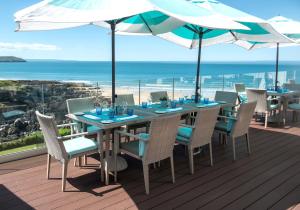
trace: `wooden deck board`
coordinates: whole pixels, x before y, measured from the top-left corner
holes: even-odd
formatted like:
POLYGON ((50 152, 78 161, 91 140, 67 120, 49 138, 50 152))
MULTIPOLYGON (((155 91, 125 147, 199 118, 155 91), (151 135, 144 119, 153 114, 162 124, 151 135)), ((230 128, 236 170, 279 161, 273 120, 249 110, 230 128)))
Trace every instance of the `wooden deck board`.
POLYGON ((292 124, 282 128, 273 127, 266 129, 259 123, 252 123, 250 131, 251 144, 253 152, 249 157, 246 153, 245 141, 241 138, 238 143, 238 161, 232 162, 232 146, 230 142, 226 145, 219 145, 215 138, 213 150, 215 167, 209 167, 209 158, 207 153, 195 156, 195 175, 189 175, 188 161, 181 146, 177 146, 175 152, 175 167, 176 183, 172 185, 171 180, 169 161, 162 161, 162 167, 150 170, 150 196, 145 196, 141 163, 131 158, 126 157, 129 163, 129 169, 118 174, 118 183, 112 183, 108 186, 104 186, 100 181, 100 173, 97 167, 98 161, 93 158, 89 158, 89 167, 79 168, 69 164, 67 189, 65 193, 60 192, 61 182, 61 165, 57 162, 53 163, 51 169, 51 179, 46 181, 46 159, 45 155, 12 162, 0 165, 0 209, 143 209, 169 209, 173 208, 184 209, 241 209, 245 208, 252 209, 278 209, 299 208, 300 198, 300 123, 292 124))

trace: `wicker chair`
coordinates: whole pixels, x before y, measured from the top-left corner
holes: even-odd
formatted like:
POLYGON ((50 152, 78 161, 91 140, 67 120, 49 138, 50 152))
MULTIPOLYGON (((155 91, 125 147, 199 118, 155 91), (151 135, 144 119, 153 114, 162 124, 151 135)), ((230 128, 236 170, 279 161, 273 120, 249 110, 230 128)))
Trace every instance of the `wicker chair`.
MULTIPOLYGON (((91 97, 88 97, 84 98, 74 98, 66 100, 67 108, 69 114, 75 113, 78 112, 87 112, 92 110, 95 108, 94 103, 94 99, 96 98, 91 97)), ((72 122, 76 125, 71 127, 71 134, 83 132, 83 131, 87 132, 87 137, 96 139, 97 134, 101 129, 95 126, 91 125, 86 125, 85 129, 81 124, 80 124, 75 121, 72 122)), ((76 163, 78 159, 79 165, 80 167, 81 165, 81 158, 79 157, 80 158, 76 158, 74 162, 74 166, 76 166, 76 163)), ((87 158, 88 157, 84 156, 84 165, 88 164, 87 163, 87 158)))
POLYGON ((256 101, 257 103, 255 110, 255 115, 257 119, 257 113, 263 113, 265 116, 265 124, 264 122, 265 128, 267 128, 268 122, 268 117, 274 112, 275 112, 280 109, 278 98, 268 99, 266 90, 254 89, 246 89, 248 100, 250 102, 256 101), (277 102, 277 104, 272 104, 273 100, 275 102, 277 102))
MULTIPOLYGON (((118 95, 116 99, 116 105, 121 105, 134 106, 135 104, 134 98, 133 94, 124 94, 122 95, 118 95)), ((135 134, 137 133, 137 129, 142 128, 146 128, 146 132, 148 132, 149 127, 149 123, 137 123, 139 124, 134 124, 126 126, 127 132, 129 132, 133 130, 134 135, 135 134)), ((130 137, 127 137, 127 141, 131 140, 130 139, 130 137)))
POLYGON ((167 91, 160 91, 156 92, 152 92, 150 93, 151 99, 151 100, 153 103, 160 102, 160 99, 163 98, 167 98, 167 99, 169 98, 168 95, 167 91))
POLYGON ((235 85, 235 89, 238 95, 239 102, 242 103, 248 102, 247 101, 246 88, 244 84, 242 83, 236 83, 235 85))
POLYGON ((217 101, 223 101, 229 104, 228 105, 228 106, 223 107, 223 111, 222 115, 223 114, 229 115, 233 113, 231 112, 236 108, 238 100, 238 94, 236 92, 220 91, 216 91, 215 97, 214 100, 217 101))
MULTIPOLYGON (((78 112, 87 112, 92 110, 95 108, 94 103, 94 98, 92 97, 87 97, 85 98, 75 98, 66 100, 67 108, 69 114, 75 113, 78 112)), ((98 127, 90 125, 89 124, 86 128, 89 135, 95 135, 100 130, 98 127)), ((82 131, 82 128, 80 124, 79 124, 73 129, 71 129, 72 134, 73 133, 80 132, 82 131)))
POLYGON ((232 139, 233 153, 233 160, 236 160, 236 156, 235 141, 237 137, 243 136, 245 135, 247 143, 248 152, 249 154, 251 153, 249 136, 249 126, 254 113, 255 108, 257 103, 255 102, 251 102, 247 103, 241 104, 237 112, 236 117, 232 117, 220 116, 219 117, 224 119, 227 121, 221 121, 217 122, 216 126, 215 131, 226 135, 228 139, 229 138, 232 139))
POLYGON ((55 122, 54 117, 41 114, 36 110, 36 115, 42 131, 48 152, 47 165, 47 179, 49 179, 50 170, 51 158, 52 157, 59 161, 62 165, 62 191, 65 191, 65 188, 67 172, 68 163, 70 159, 90 154, 97 153, 101 154, 101 148, 100 144, 90 139, 83 137, 88 133, 80 133, 62 137, 59 136, 57 126, 55 122))
POLYGON ((188 147, 189 159, 190 169, 190 173, 193 174, 194 172, 194 162, 193 164, 194 149, 202 146, 209 145, 210 153, 210 163, 213 167, 212 144, 212 137, 217 120, 218 114, 221 107, 213 107, 215 108, 202 109, 196 112, 196 117, 194 125, 192 126, 184 124, 179 127, 178 132, 176 139, 177 143, 184 145, 188 147))
POLYGON ((134 98, 133 94, 124 94, 120 95, 118 94, 115 100, 115 104, 117 105, 121 105, 134 106, 135 104, 134 98))
POLYGON ((298 120, 298 115, 300 112, 300 103, 291 103, 290 105, 289 103, 287 110, 288 108, 288 110, 293 112, 293 122, 299 121, 298 120))
MULTIPOLYGON (((135 135, 121 131, 116 130, 115 133, 114 150, 115 168, 117 168, 116 157, 118 151, 129 155, 142 161, 146 193, 149 194, 149 165, 160 161, 169 158, 171 162, 172 182, 175 183, 174 166, 173 155, 173 151, 176 135, 180 120, 180 116, 178 115, 173 116, 163 117, 157 118, 152 121, 150 126, 150 130, 149 134, 144 133, 137 135, 135 135), (119 140, 121 136, 129 136, 134 138, 138 140, 119 144, 119 140)), ((114 173, 116 182, 117 176, 117 170, 114 173)))

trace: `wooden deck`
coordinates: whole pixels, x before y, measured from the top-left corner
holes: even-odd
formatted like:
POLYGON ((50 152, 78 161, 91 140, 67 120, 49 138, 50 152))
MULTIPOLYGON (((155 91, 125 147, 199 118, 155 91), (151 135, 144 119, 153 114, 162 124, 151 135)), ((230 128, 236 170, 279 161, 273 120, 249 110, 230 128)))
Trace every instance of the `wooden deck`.
POLYGON ((188 168, 188 160, 181 146, 175 148, 175 164, 176 184, 171 183, 170 165, 168 161, 163 161, 160 168, 150 169, 150 196, 145 196, 141 163, 128 157, 129 168, 119 174, 118 183, 113 183, 111 178, 111 185, 105 187, 100 181, 100 173, 96 166, 97 160, 89 158, 88 167, 77 168, 70 164, 68 173, 67 192, 60 192, 61 186, 60 176, 61 168, 59 163, 52 164, 51 179, 46 181, 46 155, 22 160, 0 165, 0 209, 130 209, 207 209, 211 210, 218 209, 226 209, 230 210, 239 209, 300 209, 300 123, 289 125, 284 128, 274 128, 263 129, 262 124, 252 123, 250 134, 252 149, 252 153, 249 157, 246 153, 245 141, 241 139, 238 143, 238 161, 232 162, 231 142, 226 145, 219 145, 218 140, 214 142, 213 150, 215 167, 209 167, 209 156, 207 152, 195 157, 195 174, 190 176, 188 168))

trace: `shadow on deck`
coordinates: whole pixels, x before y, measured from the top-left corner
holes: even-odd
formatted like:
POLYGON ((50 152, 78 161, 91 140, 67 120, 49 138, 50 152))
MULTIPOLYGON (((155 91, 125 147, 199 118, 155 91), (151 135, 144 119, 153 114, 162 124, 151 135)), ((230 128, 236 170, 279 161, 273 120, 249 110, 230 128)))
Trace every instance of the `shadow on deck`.
POLYGON ((46 155, 35 157, 0 165, 0 199, 1 209, 46 209, 81 209, 138 209, 243 209, 275 209, 300 208, 300 123, 288 125, 284 128, 276 127, 265 129, 261 124, 253 122, 250 131, 252 154, 247 156, 245 140, 241 138, 237 143, 238 161, 232 162, 232 146, 230 141, 227 145, 220 145, 215 137, 213 151, 215 167, 209 167, 209 155, 207 151, 195 157, 195 175, 189 175, 188 160, 182 146, 175 146, 175 167, 176 183, 172 185, 169 161, 161 161, 161 168, 150 168, 150 196, 145 196, 144 191, 144 186, 141 162, 126 156, 130 168, 118 174, 118 183, 114 183, 111 176, 111 185, 105 187, 100 181, 100 173, 97 167, 98 161, 93 158, 88 158, 88 165, 80 169, 69 164, 67 188, 65 193, 60 192, 61 180, 60 182, 61 168, 59 163, 52 163, 51 179, 46 181, 46 155))

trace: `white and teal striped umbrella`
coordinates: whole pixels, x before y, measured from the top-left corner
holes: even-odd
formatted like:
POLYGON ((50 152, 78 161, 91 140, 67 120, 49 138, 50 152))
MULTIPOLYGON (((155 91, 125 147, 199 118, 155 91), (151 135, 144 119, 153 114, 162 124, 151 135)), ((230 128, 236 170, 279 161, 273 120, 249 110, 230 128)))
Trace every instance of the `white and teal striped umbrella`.
POLYGON ((300 22, 281 16, 277 16, 268 20, 269 23, 279 32, 287 37, 294 42, 290 43, 282 43, 274 41, 274 42, 253 41, 248 41, 238 40, 238 41, 234 43, 240 46, 249 50, 253 49, 266 48, 276 48, 279 43, 280 47, 295 46, 297 46, 300 42, 300 22))
POLYGON ((92 24, 110 28, 112 31, 112 100, 115 101, 115 32, 117 31, 132 33, 150 33, 155 35, 168 32, 187 23, 198 25, 202 27, 224 29, 246 29, 248 28, 227 18, 211 12, 206 9, 198 7, 190 3, 183 0, 92 0, 45 0, 41 2, 20 11, 15 14, 15 20, 18 25, 17 31, 53 30, 58 29, 69 28, 92 24))
POLYGON ((276 70, 275 83, 275 87, 277 90, 278 82, 279 58, 279 48, 282 47, 295 46, 299 46, 300 44, 300 22, 281 16, 277 16, 270 19, 269 18, 269 23, 279 32, 287 37, 293 41, 292 43, 288 43, 272 42, 263 42, 247 41, 239 40, 234 43, 238 45, 249 50, 263 48, 276 48, 276 70))
MULTIPOLYGON (((191 49, 195 48, 199 48, 198 57, 197 75, 196 82, 197 83, 199 78, 198 77, 200 65, 201 55, 201 47, 206 46, 222 43, 231 43, 238 40, 269 42, 275 41, 288 43, 291 42, 288 38, 282 35, 278 32, 266 21, 241 11, 234 8, 228 6, 218 1, 214 0, 187 0, 190 2, 200 7, 208 10, 214 14, 222 15, 247 27, 249 30, 237 29, 239 30, 223 29, 211 29, 203 27, 196 26, 192 24, 187 24, 172 31, 164 34, 158 35, 162 38, 180 45, 191 49)), ((199 86, 198 88, 196 84, 196 89, 195 93, 197 98, 199 86)))

